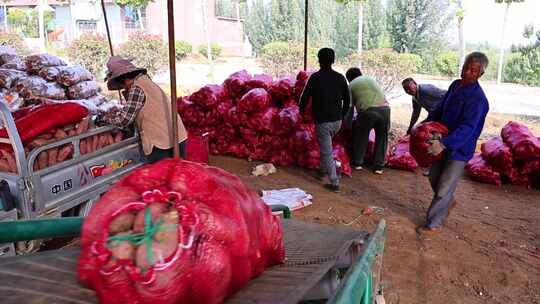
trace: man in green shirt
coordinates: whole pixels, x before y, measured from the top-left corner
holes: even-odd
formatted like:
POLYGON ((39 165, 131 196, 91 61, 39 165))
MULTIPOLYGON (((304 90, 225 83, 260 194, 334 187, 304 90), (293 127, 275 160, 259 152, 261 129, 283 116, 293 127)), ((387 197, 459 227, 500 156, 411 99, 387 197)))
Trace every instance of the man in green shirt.
POLYGON ((368 76, 363 76, 359 68, 350 68, 346 73, 346 77, 349 82, 352 100, 358 114, 353 126, 353 147, 351 163, 356 170, 361 170, 364 166, 364 158, 368 143, 370 130, 374 129, 376 137, 375 144, 375 153, 373 171, 376 174, 382 174, 385 163, 385 157, 388 145, 388 134, 390 127, 390 108, 385 98, 383 91, 374 79, 368 76))

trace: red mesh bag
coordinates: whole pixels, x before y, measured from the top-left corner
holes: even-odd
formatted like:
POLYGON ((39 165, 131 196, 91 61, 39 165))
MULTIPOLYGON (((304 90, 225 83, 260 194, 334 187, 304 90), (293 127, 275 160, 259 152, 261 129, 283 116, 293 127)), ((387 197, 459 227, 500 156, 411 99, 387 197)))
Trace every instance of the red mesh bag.
POLYGON ((196 127, 201 126, 203 121, 205 118, 205 114, 203 110, 197 105, 193 103, 186 99, 183 99, 182 106, 182 110, 181 117, 184 124, 189 127, 196 127))
POLYGON ((280 80, 273 83, 269 90, 270 93, 275 100, 279 101, 283 101, 290 97, 294 95, 295 81, 289 78, 285 78, 280 80))
POLYGON ((389 154, 387 158, 387 166, 393 168, 405 170, 413 172, 419 167, 416 161, 409 152, 410 138, 409 136, 405 136, 400 138, 396 144, 391 148, 389 154))
POLYGON ((350 160, 347 154, 346 150, 344 146, 340 144, 334 144, 333 147, 333 156, 336 161, 339 161, 340 165, 337 169, 338 169, 338 171, 347 176, 351 177, 352 175, 352 170, 350 164, 350 160))
POLYGON ((224 96, 224 91, 222 86, 218 85, 206 85, 191 95, 189 98, 191 101, 205 109, 212 109, 218 105, 218 104, 224 96))
MULTIPOLYGON (((30 142, 38 136, 59 127, 78 122, 88 115, 88 112, 86 108, 75 103, 65 103, 61 104, 50 104, 44 105, 35 110, 32 110, 22 117, 16 120, 17 129, 23 143, 26 144, 30 142)), ((7 138, 7 132, 5 128, 1 128, 0 131, 0 138, 7 138)))
POLYGON ((236 139, 235 141, 231 142, 225 153, 230 154, 236 157, 241 158, 247 158, 250 152, 247 147, 245 143, 242 139, 236 139))
POLYGON ((247 90, 250 90, 254 88, 262 88, 266 90, 268 90, 272 84, 273 83, 273 79, 271 75, 261 74, 259 74, 254 76, 251 80, 247 81, 246 84, 247 90))
POLYGON ((282 166, 289 166, 293 164, 294 164, 295 160, 292 154, 288 150, 284 149, 277 149, 279 150, 274 150, 271 152, 271 156, 269 160, 271 163, 276 164, 282 166))
POLYGON ((79 280, 95 290, 101 303, 220 303, 244 286, 249 280, 261 274, 266 268, 284 261, 283 231, 280 221, 262 201, 256 192, 249 190, 239 178, 220 169, 180 160, 165 160, 158 163, 138 169, 118 182, 97 202, 83 224, 81 240, 81 253, 78 266, 79 280))
POLYGON ((278 113, 278 109, 274 107, 270 107, 261 112, 255 113, 250 116, 247 123, 248 127, 258 132, 268 132, 272 131, 272 123, 274 119, 278 113))
POLYGON ((232 74, 224 81, 223 85, 225 89, 228 96, 232 98, 237 98, 242 96, 247 90, 247 83, 252 77, 247 71, 243 70, 232 74))
POLYGON ((493 138, 481 144, 481 149, 482 157, 498 172, 506 176, 511 176, 513 169, 513 157, 510 148, 499 138, 493 138))
POLYGON ((433 156, 428 154, 428 149, 430 146, 429 141, 431 140, 434 133, 440 133, 444 138, 448 133, 448 129, 442 124, 438 122, 427 122, 418 125, 414 127, 411 131, 411 137, 410 152, 420 166, 425 167, 430 166, 433 161, 439 160, 443 157, 443 153, 433 156))
POLYGON ((241 112, 250 113, 258 112, 263 110, 267 108, 271 105, 271 97, 266 90, 259 88, 255 88, 246 93, 237 103, 237 110, 241 112))
POLYGON ((500 174, 493 169, 482 157, 481 153, 475 153, 472 159, 467 163, 466 168, 471 178, 472 179, 480 182, 492 184, 499 186, 501 185, 501 178, 500 174))
POLYGON ((249 147, 253 147, 258 144, 259 140, 259 134, 255 131, 251 129, 242 127, 239 130, 241 137, 245 144, 249 147))
POLYGON ((508 144, 512 151, 515 159, 523 159, 540 158, 540 140, 534 136, 530 130, 525 125, 515 122, 510 122, 502 128, 501 135, 502 139, 503 137, 504 142, 508 144))
POLYGON ((296 98, 300 98, 303 91, 311 74, 311 73, 305 71, 301 71, 297 74, 296 78, 295 89, 294 88, 296 98))
POLYGON ((528 175, 536 172, 540 172, 540 158, 538 159, 534 159, 526 161, 521 167, 520 169, 520 173, 524 175, 528 175))
POLYGON ((225 115, 223 118, 224 122, 229 125, 237 127, 246 126, 247 124, 248 119, 248 115, 246 113, 238 111, 236 106, 232 106, 229 110, 225 115))
POLYGON ((301 118, 298 106, 294 105, 282 109, 275 117, 273 124, 273 130, 278 134, 283 134, 291 132, 295 130, 297 126, 301 123, 301 118))
POLYGON ((529 178, 529 175, 521 173, 518 168, 513 168, 512 172, 509 176, 505 176, 503 180, 509 182, 513 185, 530 187, 531 186, 531 182, 529 178))

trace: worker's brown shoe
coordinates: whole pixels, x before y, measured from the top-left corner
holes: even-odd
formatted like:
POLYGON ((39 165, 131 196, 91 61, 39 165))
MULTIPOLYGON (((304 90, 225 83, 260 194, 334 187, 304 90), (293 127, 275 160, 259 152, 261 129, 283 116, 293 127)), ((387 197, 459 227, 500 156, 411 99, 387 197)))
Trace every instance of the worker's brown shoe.
POLYGON ((440 233, 442 229, 442 227, 435 227, 419 226, 416 230, 417 233, 421 236, 431 236, 440 233))

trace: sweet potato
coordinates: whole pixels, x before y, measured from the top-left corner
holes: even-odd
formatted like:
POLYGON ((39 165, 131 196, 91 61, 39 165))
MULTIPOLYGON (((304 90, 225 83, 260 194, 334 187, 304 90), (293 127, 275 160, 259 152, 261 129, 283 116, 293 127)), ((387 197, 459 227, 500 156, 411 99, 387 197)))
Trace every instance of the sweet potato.
POLYGON ((132 229, 133 224, 135 219, 135 214, 131 212, 127 212, 120 215, 113 219, 109 226, 109 233, 110 235, 114 235, 122 232, 126 232, 132 229))
POLYGON ((10 167, 8 163, 7 159, 0 159, 0 172, 10 172, 10 167))
POLYGON ((152 223, 154 223, 168 207, 168 205, 164 203, 151 203, 144 209, 138 212, 135 218, 133 226, 133 230, 136 232, 143 232, 144 230, 144 218, 146 210, 146 209, 150 209, 152 223))
POLYGON ((110 132, 106 134, 107 145, 113 145, 115 142, 114 138, 110 132))
POLYGON ((89 129, 89 119, 90 118, 86 117, 77 124, 76 129, 76 134, 79 135, 85 132, 89 129))
POLYGON ((83 155, 87 154, 88 152, 87 144, 87 140, 86 139, 82 139, 81 141, 80 139, 80 145, 79 150, 80 148, 80 154, 83 155))
POLYGON ((94 152, 98 150, 99 141, 99 137, 98 135, 94 135, 93 137, 92 135, 92 152, 94 152))
POLYGON ((41 170, 47 167, 48 165, 48 155, 47 151, 44 151, 40 153, 37 158, 38 165, 38 169, 41 170))
POLYGON ((73 152, 73 146, 71 145, 67 145, 63 147, 62 147, 58 153, 57 162, 61 162, 64 161, 70 157, 73 152))
POLYGON ((178 233, 177 227, 179 220, 178 212, 175 210, 164 213, 158 218, 157 222, 163 221, 163 230, 156 232, 153 237, 155 240, 161 243, 166 242, 178 242, 178 233))
POLYGON ((72 129, 68 131, 68 135, 69 137, 77 135, 76 130, 74 129, 72 129))
MULTIPOLYGON (((126 259, 133 260, 135 256, 135 246, 133 245, 128 241, 118 241, 115 240, 108 242, 107 246, 112 252, 113 260, 121 259, 125 260, 126 259)), ((115 235, 120 236, 128 235, 130 233, 126 232, 122 232, 115 235)))
POLYGON ((52 148, 47 151, 48 155, 48 166, 52 166, 56 164, 57 163, 59 148, 52 148))
POLYGON ((41 138, 37 138, 30 142, 29 145, 32 149, 46 144, 51 140, 41 138))
POLYGON ((99 150, 106 146, 106 136, 102 134, 98 135, 97 134, 97 139, 98 141, 97 146, 97 150, 99 150))
POLYGON ((122 141, 123 137, 123 136, 122 132, 118 132, 115 136, 114 139, 115 143, 117 143, 121 141, 122 141))
POLYGON ((64 138, 68 137, 68 135, 65 131, 61 129, 57 129, 54 135, 54 138, 58 140, 64 139, 64 138))
POLYGON ((137 248, 136 257, 136 263, 139 267, 144 269, 152 265, 163 263, 165 259, 175 252, 178 246, 178 242, 164 242, 152 241, 152 246, 153 260, 149 261, 147 249, 147 244, 145 243, 137 248))

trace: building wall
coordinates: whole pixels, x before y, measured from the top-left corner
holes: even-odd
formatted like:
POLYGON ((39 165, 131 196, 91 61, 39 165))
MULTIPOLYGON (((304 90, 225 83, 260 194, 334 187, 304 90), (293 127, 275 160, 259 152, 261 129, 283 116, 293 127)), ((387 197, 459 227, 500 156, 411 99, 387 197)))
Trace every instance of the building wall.
MULTIPOLYGON (((202 1, 175 1, 174 13, 175 21, 175 36, 176 40, 185 40, 192 43, 195 52, 198 46, 206 42, 206 38, 203 25, 202 1)), ((223 48, 223 55, 243 55, 243 35, 242 28, 235 19, 219 18, 215 16, 215 4, 214 0, 207 0, 207 16, 210 21, 208 25, 209 36, 211 41, 219 43, 223 48)), ((168 37, 167 8, 167 0, 156 0, 155 2, 151 2, 147 8, 147 29, 150 33, 162 36, 165 41, 168 37)))
MULTIPOLYGON (((77 38, 84 32, 79 29, 78 22, 82 20, 96 22, 96 34, 107 36, 105 24, 101 7, 99 3, 93 4, 88 1, 73 1, 71 5, 55 6, 55 19, 56 27, 64 27, 64 42, 68 43, 77 38)), ((114 44, 120 44, 125 40, 121 16, 121 12, 120 7, 111 3, 107 3, 106 6, 107 15, 109 23, 109 28, 111 32, 111 37, 114 44)))

